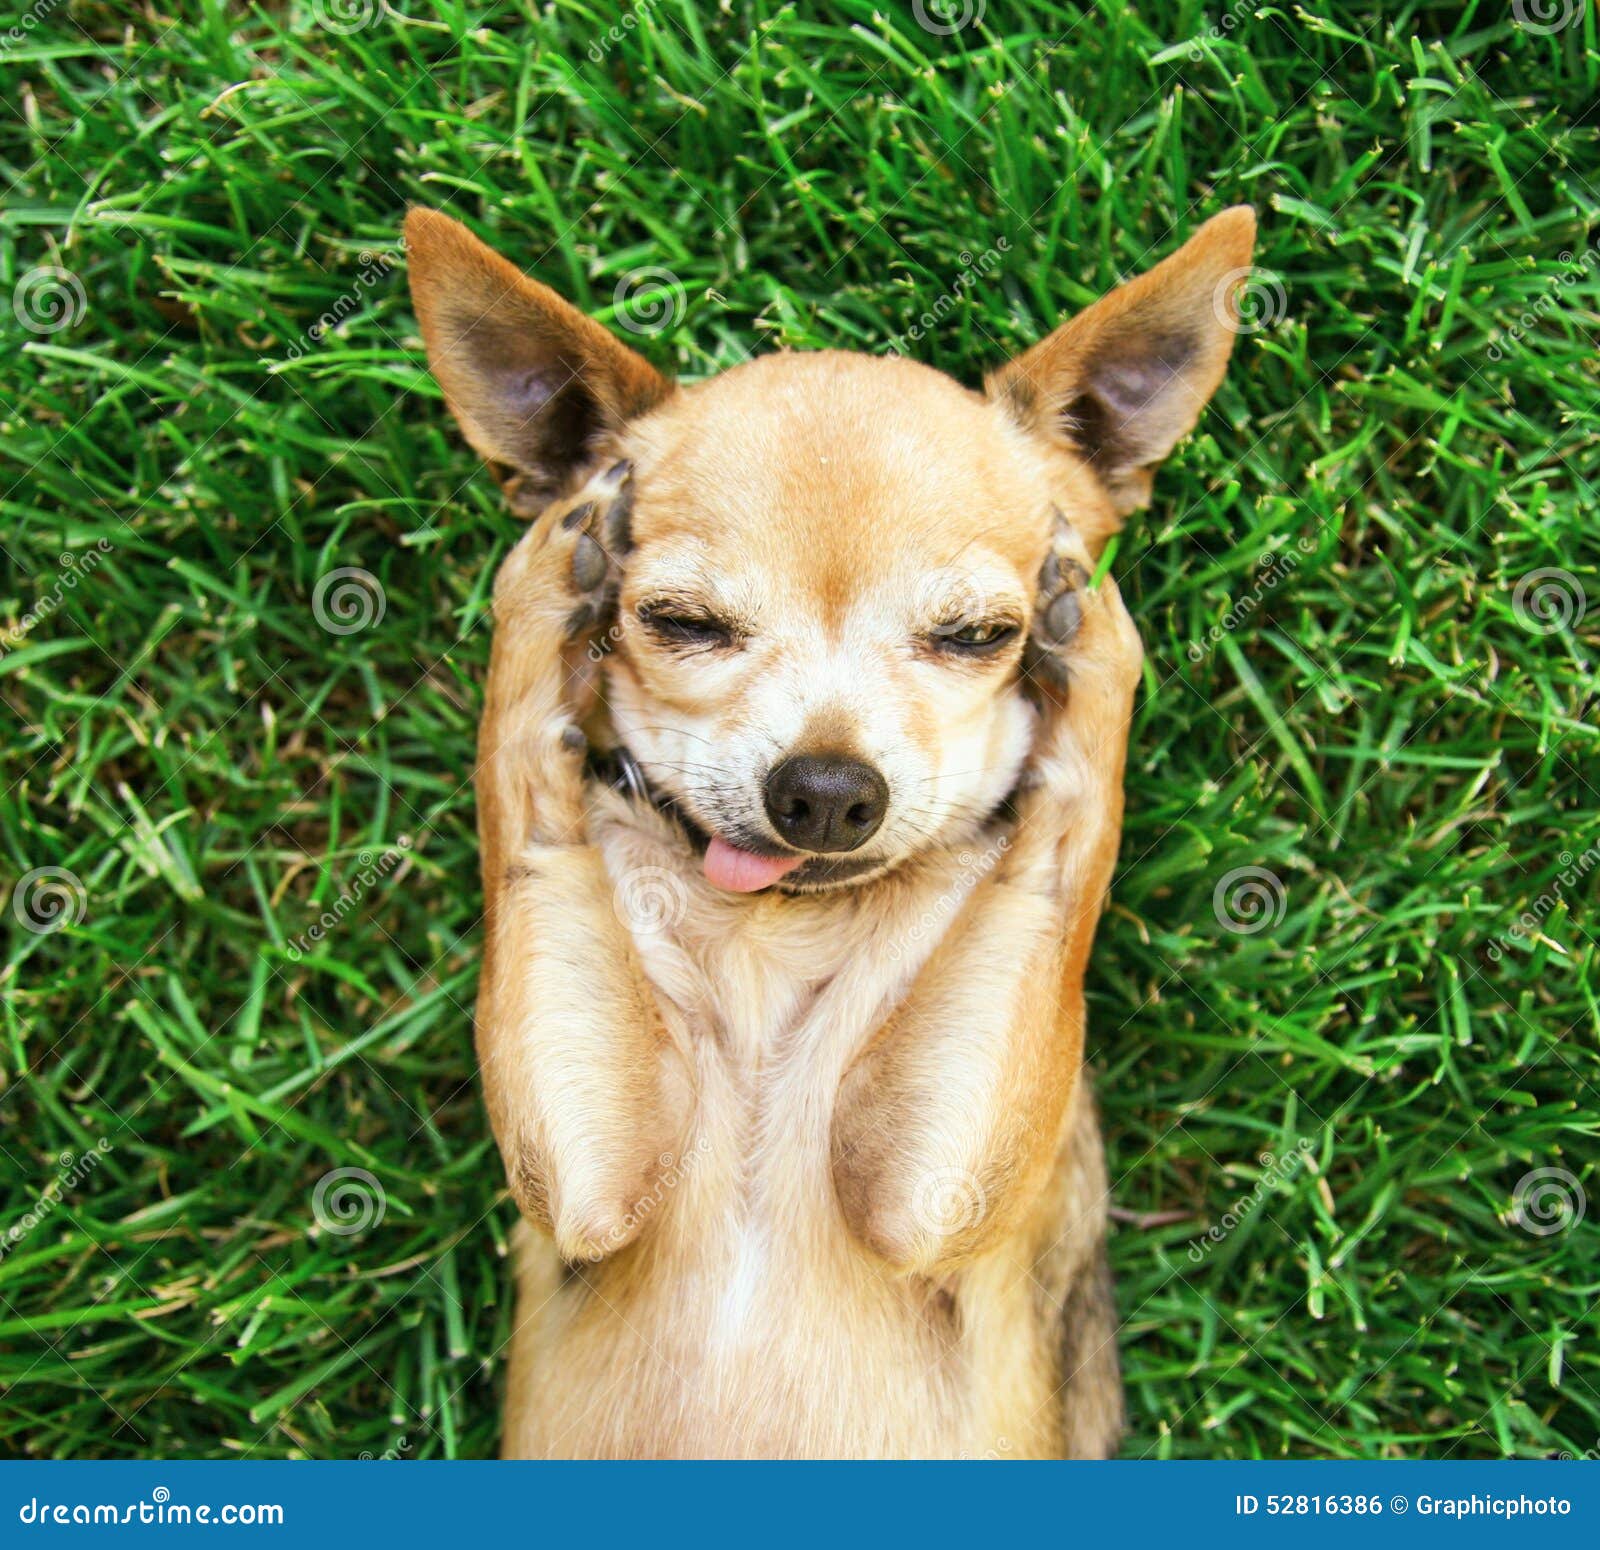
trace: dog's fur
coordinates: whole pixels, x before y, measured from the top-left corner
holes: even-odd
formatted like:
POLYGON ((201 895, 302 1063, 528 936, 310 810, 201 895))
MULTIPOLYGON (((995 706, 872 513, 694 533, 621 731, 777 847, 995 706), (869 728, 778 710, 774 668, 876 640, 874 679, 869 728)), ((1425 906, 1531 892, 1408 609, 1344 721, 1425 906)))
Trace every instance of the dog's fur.
POLYGON ((1149 496, 1151 470, 1190 429, 1226 368, 1255 220, 1241 207, 1210 220, 1181 250, 992 374, 980 394, 910 361, 831 352, 767 356, 685 389, 440 213, 413 210, 406 231, 414 296, 433 370, 460 425, 532 526, 501 568, 477 774, 487 926, 477 1034, 489 1113, 523 1217, 504 1444, 508 1456, 1106 1456, 1121 1425, 1102 1150, 1083 1066, 1085 965, 1119 844, 1125 742, 1142 650, 1111 579, 1087 584, 1107 537, 1149 496), (766 892, 730 893, 709 885, 698 852, 712 834, 766 855, 786 848, 761 813, 764 775, 788 755, 821 750, 874 764, 891 793, 883 825, 857 853, 813 858, 766 892), (594 776, 591 749, 616 749, 645 780, 621 789, 594 776), (1015 631, 985 650, 949 638, 967 628, 1015 631))

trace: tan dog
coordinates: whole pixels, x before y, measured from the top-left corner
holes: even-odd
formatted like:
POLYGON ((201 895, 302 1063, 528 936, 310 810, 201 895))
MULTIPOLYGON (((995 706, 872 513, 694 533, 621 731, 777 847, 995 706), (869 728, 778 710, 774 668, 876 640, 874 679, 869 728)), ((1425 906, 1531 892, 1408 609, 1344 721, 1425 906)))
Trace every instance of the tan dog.
POLYGON ((434 372, 460 425, 533 525, 502 566, 477 775, 488 934, 476 1025, 488 1109, 524 1218, 503 1447, 509 1456, 1105 1456, 1122 1425, 1101 1143, 1083 1070, 1085 965, 1119 845, 1125 742, 1142 649, 1112 581, 1088 582, 1106 539, 1149 494, 1152 469, 1193 426, 1228 361, 1255 220, 1238 207, 1211 220, 1177 253, 992 374, 982 395, 909 360, 830 352, 774 355, 678 389, 607 332, 437 212, 413 210, 406 225, 413 293, 434 372))

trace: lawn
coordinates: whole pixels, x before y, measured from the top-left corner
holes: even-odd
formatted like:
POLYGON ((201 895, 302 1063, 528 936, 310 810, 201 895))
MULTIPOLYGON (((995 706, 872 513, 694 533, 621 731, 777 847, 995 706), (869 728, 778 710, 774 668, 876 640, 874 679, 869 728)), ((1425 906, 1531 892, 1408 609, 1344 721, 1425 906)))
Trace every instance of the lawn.
POLYGON ((1600 1449, 1600 954, 1600 730, 1600 416, 1600 47, 1593 4, 1054 5, 648 0, 629 10, 416 0, 112 5, 40 0, 0 40, 0 335, 0 763, 0 896, 6 900, 0 1098, 0 1450, 37 1455, 484 1456, 495 1449, 513 1217, 476 1088, 469 1028, 481 931, 470 770, 493 569, 520 529, 450 425, 424 368, 397 232, 409 201, 443 206, 687 380, 775 347, 903 350, 970 381, 1233 202, 1257 207, 1262 237, 1231 377, 1114 558, 1150 655, 1131 742, 1127 835, 1090 994, 1110 1153, 1132 1456, 1556 1456, 1600 1449))

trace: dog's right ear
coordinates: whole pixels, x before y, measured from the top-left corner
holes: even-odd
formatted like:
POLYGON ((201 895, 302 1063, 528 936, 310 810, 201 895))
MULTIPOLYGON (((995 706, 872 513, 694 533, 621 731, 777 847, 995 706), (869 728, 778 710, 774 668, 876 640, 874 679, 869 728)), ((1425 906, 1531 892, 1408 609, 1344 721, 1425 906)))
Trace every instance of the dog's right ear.
POLYGON ((531 516, 561 491, 570 473, 611 433, 669 396, 673 384, 604 328, 547 287, 521 273, 458 222, 435 210, 414 206, 404 222, 410 286, 433 374, 469 443, 490 463, 516 513, 531 516))

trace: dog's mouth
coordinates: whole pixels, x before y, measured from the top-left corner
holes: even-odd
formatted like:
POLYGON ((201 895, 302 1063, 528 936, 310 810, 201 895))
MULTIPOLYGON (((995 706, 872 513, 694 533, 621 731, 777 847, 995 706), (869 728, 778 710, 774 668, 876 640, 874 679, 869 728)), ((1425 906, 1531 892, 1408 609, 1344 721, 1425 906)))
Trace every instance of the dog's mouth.
POLYGON ((808 862, 803 854, 763 854, 735 846, 718 834, 709 838, 703 859, 704 875, 713 886, 728 891, 740 893, 756 892, 773 885, 808 862))
POLYGON ((725 835, 710 831, 671 794, 655 788, 646 777, 641 764, 626 747, 620 744, 605 752, 591 750, 588 763, 591 777, 652 806, 678 823, 690 845, 701 856, 704 875, 711 885, 727 892, 752 893, 775 887, 784 894, 815 893, 855 882, 887 869, 892 864, 883 858, 798 852, 781 848, 760 835, 736 832, 725 835))

